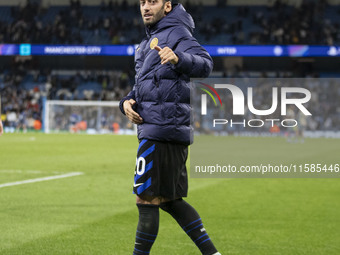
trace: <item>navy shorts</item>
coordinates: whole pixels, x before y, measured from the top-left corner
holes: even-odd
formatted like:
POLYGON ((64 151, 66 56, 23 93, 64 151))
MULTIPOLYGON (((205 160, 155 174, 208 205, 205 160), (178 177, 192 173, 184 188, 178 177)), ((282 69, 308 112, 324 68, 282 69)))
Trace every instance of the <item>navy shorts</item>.
POLYGON ((188 179, 187 175, 186 162, 188 155, 188 146, 174 143, 162 142, 144 139, 140 141, 137 153, 133 190, 133 194, 167 198, 171 200, 187 196, 188 186, 188 179))

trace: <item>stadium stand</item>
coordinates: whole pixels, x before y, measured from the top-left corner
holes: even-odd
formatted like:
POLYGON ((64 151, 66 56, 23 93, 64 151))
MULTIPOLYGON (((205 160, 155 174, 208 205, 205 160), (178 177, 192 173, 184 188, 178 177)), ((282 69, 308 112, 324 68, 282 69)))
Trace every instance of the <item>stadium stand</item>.
MULTIPOLYGON (((277 0, 273 6, 213 6, 193 5, 188 1, 184 4, 195 20, 197 28, 195 36, 203 44, 288 44, 333 45, 340 42, 339 25, 340 6, 328 6, 325 0, 305 1, 300 7, 294 7, 277 0)), ((71 2, 70 6, 51 6, 46 8, 36 3, 28 3, 23 7, 16 7, 0 6, 0 43, 62 44, 137 44, 144 35, 144 27, 138 13, 138 5, 130 6, 123 2, 120 4, 111 2, 97 6, 82 6, 79 1, 71 2)))
MULTIPOLYGON (((304 1, 301 6, 295 7, 277 1, 271 6, 231 6, 220 3, 216 6, 204 6, 200 4, 192 4, 188 0, 183 4, 193 16, 197 27, 195 37, 203 44, 301 44, 306 43, 310 44, 333 45, 340 43, 339 21, 340 6, 330 6, 323 0, 316 1, 304 1)), ((82 6, 81 1, 71 1, 69 6, 55 6, 45 7, 29 0, 25 6, 0 6, 0 43, 67 44, 131 44, 138 43, 144 36, 144 27, 139 16, 137 5, 130 6, 124 1, 120 4, 110 1, 97 6, 82 6)), ((129 91, 134 82, 134 69, 124 67, 109 69, 78 67, 74 64, 72 68, 68 69, 59 64, 47 66, 41 63, 39 58, 12 57, 10 66, 4 63, 0 75, 1 105, 5 126, 15 128, 23 116, 28 119, 29 127, 34 129, 34 120, 42 120, 42 98, 57 100, 87 100, 110 101, 118 100, 129 91)), ((308 63, 294 64, 288 69, 282 70, 277 62, 268 64, 277 68, 265 72, 257 70, 247 69, 246 65, 230 64, 228 68, 221 64, 222 60, 216 57, 213 77, 340 77, 338 72, 309 67, 308 63)), ((338 123, 340 118, 336 113, 336 109, 330 109, 329 115, 338 123)), ((340 91, 331 88, 329 96, 336 95, 339 99, 340 91)), ((258 66, 264 66, 268 60, 258 60, 258 66)), ((320 102, 326 109, 328 102, 320 102)))

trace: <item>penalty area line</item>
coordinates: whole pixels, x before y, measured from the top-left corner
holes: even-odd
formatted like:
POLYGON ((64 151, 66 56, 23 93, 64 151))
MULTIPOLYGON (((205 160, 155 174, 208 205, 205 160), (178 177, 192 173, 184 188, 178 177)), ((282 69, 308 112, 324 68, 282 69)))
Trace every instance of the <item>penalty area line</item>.
POLYGON ((66 178, 83 175, 85 173, 79 172, 73 172, 69 173, 60 175, 51 176, 39 178, 31 179, 20 181, 8 183, 0 184, 0 188, 25 184, 39 182, 47 181, 52 180, 66 178))

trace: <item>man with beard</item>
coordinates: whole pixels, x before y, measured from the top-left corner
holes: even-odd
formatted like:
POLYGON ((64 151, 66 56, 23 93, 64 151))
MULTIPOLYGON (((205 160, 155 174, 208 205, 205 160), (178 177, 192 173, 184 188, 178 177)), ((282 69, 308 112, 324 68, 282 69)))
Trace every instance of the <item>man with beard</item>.
POLYGON ((182 199, 187 196, 188 185, 186 163, 188 152, 188 147, 193 141, 190 119, 190 91, 189 82, 191 77, 208 77, 212 70, 213 64, 211 57, 192 35, 194 27, 193 19, 180 4, 174 4, 166 0, 140 0, 140 10, 146 29, 146 37, 136 50, 135 61, 136 76, 133 90, 120 101, 120 108, 130 121, 138 125, 139 148, 138 148, 133 190, 137 197, 136 201, 139 212, 139 217, 133 255, 149 254, 158 232, 159 222, 159 208, 170 214, 194 242, 204 255, 219 255, 203 226, 201 218, 194 208, 182 199))

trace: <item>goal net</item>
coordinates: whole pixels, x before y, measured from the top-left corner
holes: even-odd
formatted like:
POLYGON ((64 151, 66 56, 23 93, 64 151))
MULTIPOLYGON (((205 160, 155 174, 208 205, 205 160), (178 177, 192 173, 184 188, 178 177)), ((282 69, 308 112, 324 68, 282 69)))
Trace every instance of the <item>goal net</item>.
POLYGON ((70 101, 46 100, 44 103, 43 124, 45 133, 62 132, 97 134, 105 134, 109 133, 122 134, 136 134, 136 126, 132 124, 121 114, 118 101, 111 102, 95 101, 70 101))

